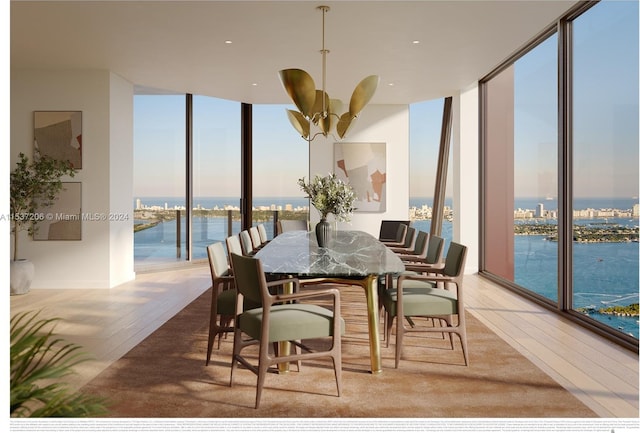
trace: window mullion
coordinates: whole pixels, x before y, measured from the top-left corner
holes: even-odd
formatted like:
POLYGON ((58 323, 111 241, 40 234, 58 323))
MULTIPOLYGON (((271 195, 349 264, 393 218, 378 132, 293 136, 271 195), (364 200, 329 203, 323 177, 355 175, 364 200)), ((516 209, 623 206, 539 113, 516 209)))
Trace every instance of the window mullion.
POLYGON ((572 145, 571 133, 572 129, 571 102, 571 35, 570 22, 566 20, 560 20, 558 24, 558 186, 558 299, 558 308, 564 311, 572 307, 573 279, 572 252, 573 242, 573 233, 572 229, 573 221, 572 202, 573 204, 572 145))

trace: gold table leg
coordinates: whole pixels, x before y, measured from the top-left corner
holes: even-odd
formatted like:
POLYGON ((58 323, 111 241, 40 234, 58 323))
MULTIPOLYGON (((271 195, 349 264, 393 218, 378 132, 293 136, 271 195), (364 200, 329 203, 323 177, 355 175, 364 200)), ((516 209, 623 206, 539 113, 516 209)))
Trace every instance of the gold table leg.
MULTIPOLYGON (((288 341, 283 341, 278 343, 278 349, 280 355, 286 354, 290 354, 291 348, 291 343, 288 341)), ((289 373, 290 362, 278 363, 278 374, 289 373)), ((283 284, 283 294, 293 294, 293 283, 289 283, 283 284)))
POLYGON ((368 329, 369 333, 371 370, 372 374, 378 374, 382 372, 381 359, 379 329, 378 293, 377 288, 377 276, 370 275, 363 280, 363 287, 365 291, 367 306, 368 329))

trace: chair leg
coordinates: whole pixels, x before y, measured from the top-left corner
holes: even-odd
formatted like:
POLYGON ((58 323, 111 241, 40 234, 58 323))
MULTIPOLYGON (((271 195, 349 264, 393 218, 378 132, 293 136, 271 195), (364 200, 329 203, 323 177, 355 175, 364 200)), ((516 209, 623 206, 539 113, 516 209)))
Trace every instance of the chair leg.
POLYGON ((339 351, 338 350, 337 355, 333 356, 332 357, 335 375, 337 389, 337 393, 338 397, 341 396, 342 392, 341 387, 342 378, 341 359, 341 355, 339 351))
POLYGON ((403 321, 398 318, 396 320, 396 340, 395 363, 395 368, 398 368, 402 350, 404 327, 403 321))
POLYGON ((208 365, 210 360, 211 354, 216 333, 216 328, 217 314, 215 294, 216 287, 212 285, 211 290, 210 317, 209 330, 208 343, 206 360, 205 365, 208 365))
POLYGON ((214 314, 212 314, 209 327, 209 331, 207 351, 206 361, 205 365, 209 365, 210 360, 213 347, 215 340, 215 338, 218 333, 218 329, 216 323, 216 318, 214 314))
POLYGON ((458 334, 460 339, 465 363, 465 366, 469 366, 469 361, 468 357, 467 344, 466 333, 464 329, 463 331, 458 334))
MULTIPOLYGON (((441 325, 443 321, 445 323, 447 327, 451 327, 453 322, 453 317, 451 316, 447 316, 450 318, 446 319, 440 319, 441 323, 441 325)), ((452 332, 450 332, 448 333, 450 344, 450 346, 453 351, 454 348, 453 337, 452 332)))
POLYGON ((234 371, 236 367, 237 362, 236 357, 239 353, 242 347, 241 344, 241 331, 238 329, 234 329, 234 340, 233 344, 231 364, 230 375, 230 387, 234 386, 233 385, 233 377, 234 371))
POLYGON ((385 347, 389 347, 391 329, 393 325, 393 317, 391 317, 390 313, 386 312, 385 317, 385 347))
POLYGON ((260 344, 257 377, 256 394, 255 409, 258 409, 260 403, 261 395, 265 379, 269 366, 268 343, 263 343, 261 340, 260 344))

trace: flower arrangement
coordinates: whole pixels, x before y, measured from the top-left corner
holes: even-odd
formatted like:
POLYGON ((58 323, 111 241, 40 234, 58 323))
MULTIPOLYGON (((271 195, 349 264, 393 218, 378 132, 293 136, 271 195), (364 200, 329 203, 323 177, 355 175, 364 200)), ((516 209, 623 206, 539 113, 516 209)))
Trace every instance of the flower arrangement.
POLYGON ((356 199, 356 194, 352 187, 341 180, 333 173, 323 177, 318 174, 307 184, 304 177, 297 181, 302 191, 306 193, 312 204, 321 214, 321 219, 325 219, 329 213, 333 213, 338 221, 350 221, 351 215, 355 209, 352 205, 356 199))

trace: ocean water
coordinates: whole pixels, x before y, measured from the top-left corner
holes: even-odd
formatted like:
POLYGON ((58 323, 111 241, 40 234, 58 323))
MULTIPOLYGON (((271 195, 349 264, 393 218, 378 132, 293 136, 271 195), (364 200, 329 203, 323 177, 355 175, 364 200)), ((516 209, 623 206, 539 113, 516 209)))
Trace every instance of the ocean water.
MULTIPOLYGON (((623 243, 574 243, 574 308, 587 307, 599 308, 607 306, 637 304, 639 297, 639 244, 635 242, 623 243)), ((557 243, 545 240, 544 236, 515 236, 514 248, 515 282, 553 300, 557 300, 557 243)), ((176 247, 176 221, 170 221, 136 233, 134 237, 134 257, 137 262, 175 261, 178 253, 185 258, 185 224, 183 219, 181 223, 181 248, 176 247)), ((193 218, 193 258, 206 258, 206 245, 216 241, 225 241, 227 226, 226 218, 193 218)), ((574 208, 579 209, 633 209, 634 199, 577 199, 574 208)), ((620 317, 589 312, 590 317, 638 338, 638 318, 620 317)), ((308 207, 308 201, 305 197, 295 198, 265 197, 254 200, 254 206, 308 207)), ((205 208, 222 208, 226 205, 238 206, 239 198, 194 198, 194 206, 205 208)), ((543 198, 517 199, 515 208, 534 209, 538 203, 543 203, 547 210, 556 209, 556 201, 543 198)), ((144 206, 154 205, 171 208, 184 205, 184 200, 166 197, 140 199, 144 206)), ((452 236, 452 222, 443 221, 443 236, 446 240, 445 251, 452 236)), ((410 206, 432 205, 432 199, 415 197, 410 200, 410 206)), ((633 227, 638 225, 638 219, 610 219, 607 221, 633 227)), ((429 231, 430 220, 418 220, 413 223, 420 230, 429 231)), ((272 224, 265 223, 269 236, 273 236, 272 224)), ((239 232, 240 221, 234 221, 233 232, 239 232)), ((580 220, 579 224, 587 224, 603 220, 580 220)), ((451 206, 451 201, 445 201, 445 205, 451 206)))

